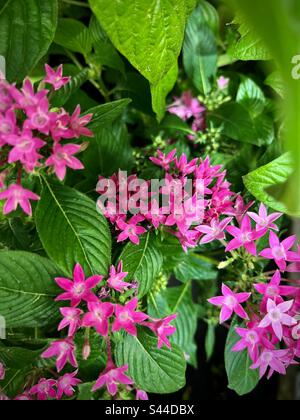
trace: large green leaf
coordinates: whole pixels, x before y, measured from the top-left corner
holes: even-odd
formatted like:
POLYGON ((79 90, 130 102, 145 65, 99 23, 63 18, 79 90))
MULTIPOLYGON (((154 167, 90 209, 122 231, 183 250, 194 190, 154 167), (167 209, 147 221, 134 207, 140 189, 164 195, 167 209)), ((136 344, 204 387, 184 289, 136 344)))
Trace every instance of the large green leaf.
POLYGON ((85 165, 85 172, 88 176, 92 176, 95 181, 99 175, 106 176, 110 176, 120 170, 129 171, 133 165, 133 150, 130 146, 128 132, 125 124, 117 120, 117 121, 113 123, 105 128, 94 130, 95 137, 90 142, 88 149, 83 153, 83 157, 82 159, 85 165))
POLYGON ((119 259, 123 261, 123 271, 124 271, 129 273, 127 279, 129 281, 134 280, 139 282, 139 297, 143 297, 151 288, 162 267, 163 261, 162 255, 155 242, 154 238, 150 234, 146 234, 141 238, 139 246, 130 243, 125 247, 119 259))
POLYGON ((34 67, 37 63, 46 53, 54 37, 57 23, 57 0, 0 0, 0 54, 6 58, 7 79, 11 82, 16 81, 21 81, 34 67))
POLYGON ((255 117, 261 114, 265 108, 266 104, 266 100, 263 92, 260 88, 252 79, 244 77, 239 87, 237 95, 237 102, 244 106, 250 112, 253 117, 255 117))
POLYGON ((61 18, 59 19, 54 41, 59 45, 74 52, 82 53, 85 57, 91 52, 92 48, 92 42, 90 34, 88 28, 81 22, 77 20, 68 18, 61 18))
POLYGON ((43 352, 44 348, 37 350, 33 350, 25 348, 17 347, 10 347, 6 346, 0 342, 0 361, 4 364, 6 368, 21 369, 29 365, 32 365, 40 356, 43 352))
POLYGON ((86 196, 75 190, 62 185, 52 185, 44 178, 42 195, 36 213, 36 221, 38 232, 44 247, 50 258, 67 274, 71 277, 75 263, 80 263, 84 269, 87 276, 92 273, 106 275, 111 259, 111 237, 107 222, 103 215, 97 212, 95 203, 86 196))
POLYGON ((59 293, 59 289, 53 279, 61 274, 57 267, 50 261, 37 255, 25 252, 15 251, 0 251, 0 313, 5 319, 7 327, 12 328, 30 328, 46 326, 57 321, 58 304, 54 300, 59 293))
POLYGON ((283 191, 289 178, 293 174, 294 163, 291 154, 287 153, 264 166, 261 167, 251 172, 243 177, 244 184, 248 190, 254 197, 268 206, 278 211, 289 214, 291 213, 283 202, 279 201, 283 191))
POLYGON ((209 93, 211 86, 211 80, 215 77, 217 70, 217 48, 215 36, 211 28, 205 19, 206 17, 202 10, 201 4, 192 14, 188 22, 184 44, 183 51, 184 66, 187 73, 193 82, 195 86, 201 93, 205 94, 209 93))
POLYGON ((88 110, 85 114, 93 113, 93 118, 89 126, 90 129, 93 130, 99 129, 107 126, 112 123, 120 116, 131 101, 131 99, 121 99, 98 106, 88 110))
POLYGON ((149 334, 143 330, 139 330, 138 337, 135 337, 127 335, 123 341, 117 345, 115 353, 116 359, 118 366, 127 365, 129 366, 128 372, 129 376, 133 379, 137 387, 148 392, 159 394, 172 393, 177 391, 184 387, 185 383, 185 376, 186 364, 183 353, 176 345, 173 345, 172 350, 165 348, 157 349, 157 338, 149 334))
POLYGON ((89 0, 92 9, 104 29, 115 46, 131 63, 135 67, 153 84, 157 84, 169 71, 176 64, 181 49, 187 17, 196 2, 192 0, 101 0, 89 0))
POLYGON ((225 349, 225 365, 229 384, 229 388, 237 392, 238 395, 244 395, 250 393, 257 385, 259 381, 259 374, 257 370, 250 369, 250 367, 253 363, 248 355, 247 350, 240 352, 233 352, 232 349, 233 347, 240 339, 235 330, 236 325, 237 326, 236 322, 233 322, 230 330, 228 336, 225 349))

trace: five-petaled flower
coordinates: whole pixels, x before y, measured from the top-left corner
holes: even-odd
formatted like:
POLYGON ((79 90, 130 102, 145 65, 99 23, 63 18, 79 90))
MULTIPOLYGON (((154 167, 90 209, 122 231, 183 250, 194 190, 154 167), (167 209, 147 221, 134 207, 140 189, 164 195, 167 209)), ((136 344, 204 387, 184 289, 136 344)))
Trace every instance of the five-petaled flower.
POLYGON ((99 334, 106 337, 108 335, 109 327, 109 318, 113 315, 114 311, 114 305, 108 302, 100 303, 102 302, 88 302, 88 310, 89 312, 85 314, 82 321, 82 325, 85 327, 94 327, 99 334))
POLYGON ((128 369, 128 364, 117 368, 110 360, 105 370, 99 377, 94 386, 92 390, 96 391, 106 385, 108 391, 110 395, 115 396, 118 391, 118 384, 131 385, 134 383, 129 377, 124 374, 128 369))
POLYGON ((136 324, 140 324, 149 317, 145 313, 136 311, 138 304, 138 298, 135 298, 130 301, 124 306, 117 304, 115 306, 115 312, 116 318, 112 326, 112 332, 117 332, 123 329, 130 335, 137 336, 137 331, 136 324))
POLYGON ((292 326, 297 324, 297 321, 291 316, 287 314, 291 309, 294 303, 294 300, 283 302, 277 305, 272 299, 268 299, 267 304, 267 314, 260 323, 259 326, 261 328, 265 328, 271 325, 276 337, 281 341, 283 337, 283 326, 292 326))

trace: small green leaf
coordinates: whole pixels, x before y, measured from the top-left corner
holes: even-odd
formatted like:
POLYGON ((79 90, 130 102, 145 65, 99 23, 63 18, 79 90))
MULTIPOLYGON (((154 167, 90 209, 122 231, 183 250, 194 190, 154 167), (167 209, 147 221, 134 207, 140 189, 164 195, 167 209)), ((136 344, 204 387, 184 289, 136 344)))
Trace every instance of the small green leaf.
POLYGON ((58 21, 57 31, 56 32, 54 41, 59 45, 74 52, 82 53, 85 57, 91 52, 92 48, 92 43, 89 31, 87 27, 81 22, 77 20, 69 18, 60 18, 58 21))
POLYGON ((177 391, 184 387, 185 383, 185 376, 186 364, 182 351, 174 344, 171 351, 167 348, 157 349, 157 338, 140 329, 137 337, 127 335, 122 342, 117 345, 115 352, 116 361, 118 366, 129 365, 128 374, 134 381, 137 388, 142 389, 148 392, 159 394, 163 394, 172 393, 177 391))
POLYGON ((254 118, 255 117, 261 114, 265 108, 266 104, 266 100, 263 92, 260 88, 252 79, 248 78, 243 78, 238 90, 237 97, 237 102, 244 106, 251 114, 254 118))
POLYGON ((206 261, 205 258, 201 258, 201 256, 197 254, 191 254, 186 255, 180 264, 177 265, 174 271, 175 277, 179 280, 183 282, 187 282, 191 280, 214 280, 217 275, 217 271, 210 262, 206 261))
POLYGON ((210 360, 212 356, 214 351, 216 338, 215 329, 216 329, 215 325, 211 324, 208 324, 208 327, 205 340, 205 346, 206 356, 208 361, 210 360))
POLYGON ((92 130, 103 128, 109 125, 115 121, 123 112, 130 103, 132 99, 121 99, 116 101, 97 106, 85 112, 84 115, 89 114, 93 114, 93 118, 91 122, 88 127, 92 130))

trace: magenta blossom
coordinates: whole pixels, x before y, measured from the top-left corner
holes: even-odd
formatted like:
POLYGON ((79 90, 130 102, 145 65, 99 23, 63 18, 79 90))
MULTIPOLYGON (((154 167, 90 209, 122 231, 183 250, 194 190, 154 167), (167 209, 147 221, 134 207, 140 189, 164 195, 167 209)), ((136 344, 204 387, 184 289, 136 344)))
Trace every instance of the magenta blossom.
POLYGON ((47 380, 48 379, 41 379, 38 384, 32 387, 29 392, 32 395, 37 395, 38 400, 44 401, 48 399, 49 398, 55 399, 57 395, 56 391, 54 388, 56 385, 56 381, 51 379, 47 380))
POLYGON ((25 110, 32 108, 37 106, 43 98, 45 98, 48 92, 47 90, 41 90, 36 93, 35 94, 34 88, 32 84, 29 79, 26 79, 23 84, 23 86, 20 92, 17 88, 13 87, 10 88, 10 92, 12 96, 17 103, 17 107, 19 107, 25 110))
POLYGON ((287 271, 293 273, 300 273, 300 246, 298 246, 297 257, 295 259, 297 258, 297 261, 291 264, 287 267, 287 271))
POLYGON ((282 296, 289 296, 296 295, 298 290, 296 287, 288 286, 280 286, 281 280, 281 275, 279 270, 277 270, 271 280, 270 283, 266 284, 265 283, 255 284, 254 286, 257 292, 264 296, 262 301, 261 308, 262 312, 265 312, 268 299, 272 299, 277 304, 283 302, 282 296))
POLYGON ((17 130, 16 117, 14 110, 10 109, 3 115, 0 112, 0 147, 5 146, 3 145, 7 144, 6 137, 9 135, 16 134, 17 130))
POLYGON ((241 305, 243 303, 247 301, 250 297, 252 293, 235 293, 227 286, 224 283, 222 286, 222 292, 223 296, 215 297, 208 299, 208 302, 214 305, 222 308, 220 316, 220 323, 223 323, 232 317, 233 312, 237 314, 241 318, 246 320, 249 319, 247 314, 241 305))
POLYGON ((143 324, 151 329, 158 337, 158 347, 159 349, 163 347, 163 345, 164 345, 170 349, 171 349, 171 344, 169 340, 168 341, 168 336, 169 336, 173 335, 176 331, 176 327, 170 324, 170 323, 176 319, 177 315, 178 314, 174 314, 172 315, 160 320, 153 320, 153 322, 148 322, 143 324))
POLYGON ((212 219, 210 223, 210 225, 201 225, 196 227, 195 229, 200 232, 204 234, 205 234, 202 238, 200 242, 202 244, 210 243, 211 242, 215 240, 224 240, 225 238, 225 234, 224 232, 226 228, 232 220, 233 219, 232 217, 228 217, 221 221, 219 221, 216 219, 212 219))
POLYGON ((272 350, 275 347, 264 337, 265 331, 257 327, 254 327, 250 329, 237 327, 236 332, 242 339, 236 343, 231 351, 238 352, 242 351, 247 348, 251 359, 254 362, 256 362, 259 356, 259 349, 260 345, 264 346, 264 347, 272 350))
POLYGON ((69 77, 63 77, 63 65, 60 65, 56 71, 53 69, 47 64, 46 63, 45 68, 46 76, 44 80, 44 82, 49 84, 53 86, 54 90, 58 90, 65 85, 68 84, 71 78, 69 77))
POLYGON ((68 373, 58 379, 57 384, 57 399, 60 400, 65 394, 68 398, 73 396, 75 391, 74 388, 78 386, 81 382, 82 381, 76 378, 78 371, 76 371, 72 373, 68 373))
POLYGON ((105 370, 100 376, 96 382, 92 390, 94 392, 106 385, 108 391, 110 395, 115 396, 118 391, 118 384, 131 385, 134 383, 129 377, 124 374, 128 369, 127 365, 117 368, 112 362, 108 362, 107 368, 105 370))
POLYGON ((80 116, 81 112, 81 108, 79 104, 75 110, 70 119, 70 127, 73 133, 73 137, 74 137, 78 138, 82 136, 89 137, 93 137, 93 134, 91 130, 89 130, 86 126, 89 124, 93 117, 93 114, 87 114, 83 116, 80 116))
POLYGON ((0 193, 0 200, 7 200, 3 208, 3 213, 6 215, 12 212, 17 210, 19 204, 22 209, 28 216, 32 216, 32 210, 31 205, 29 200, 37 201, 41 198, 29 190, 25 189, 21 186, 16 184, 11 184, 8 188, 0 193))
POLYGON ((255 363, 249 368, 254 369, 259 368, 260 379, 264 376, 269 366, 270 370, 268 376, 268 380, 275 371, 283 375, 287 374, 286 373, 286 366, 287 358, 289 354, 289 350, 273 350, 265 349, 262 353, 258 359, 256 363, 255 363))
POLYGON ((62 181, 63 181, 66 175, 67 166, 68 167, 75 170, 80 170, 85 169, 83 165, 78 159, 74 157, 74 153, 75 154, 79 153, 81 149, 81 145, 70 144, 64 145, 56 144, 53 149, 53 153, 46 161, 46 166, 52 166, 57 177, 62 181))
POLYGON ((261 203, 259 210, 259 214, 257 215, 256 213, 252 212, 248 212, 248 215, 255 221, 257 225, 256 229, 259 230, 266 228, 268 229, 272 229, 276 231, 280 231, 279 230, 278 226, 273 223, 282 216, 282 213, 277 212, 272 214, 268 215, 266 207, 262 204, 261 203))
POLYGON ((60 308, 60 311, 64 318, 61 322, 58 327, 58 331, 60 331, 66 327, 69 326, 68 337, 73 337, 81 325, 81 322, 80 317, 83 313, 83 311, 77 308, 74 308, 66 307, 64 308, 60 308))
POLYGON ((134 298, 124 306, 117 304, 115 306, 115 311, 116 319, 112 326, 112 332, 117 332, 123 329, 130 335, 137 336, 137 331, 136 324, 140 324, 148 318, 147 314, 140 312, 136 312, 138 304, 138 298, 134 298))
POLYGON ((107 283, 109 287, 114 289, 119 292, 122 293, 126 288, 131 287, 131 283, 124 282, 123 279, 127 277, 128 273, 129 272, 123 272, 123 263, 121 260, 116 270, 114 266, 111 266, 110 271, 110 276, 108 280, 107 279, 107 283))
POLYGON ((79 305, 82 300, 86 302, 98 302, 96 295, 91 291, 103 280, 103 276, 95 275, 89 278, 85 279, 85 275, 83 269, 80 264, 76 264, 73 274, 73 280, 65 278, 56 278, 55 280, 58 285, 67 292, 60 295, 56 298, 56 301, 60 301, 71 300, 71 306, 75 307, 79 305))
POLYGON ((4 380, 5 378, 5 368, 3 364, 3 363, 0 362, 0 381, 4 380))
POLYGON ((141 220, 141 216, 137 215, 139 216, 134 216, 130 219, 128 223, 121 219, 117 220, 117 225, 120 230, 122 230, 122 234, 121 232, 118 237, 118 242, 122 242, 128 239, 133 243, 138 246, 140 242, 139 236, 145 233, 146 229, 142 227, 137 225, 140 221, 141 220))
POLYGON ((142 390, 137 390, 136 393, 136 400, 140 400, 145 401, 149 400, 149 398, 146 392, 142 390))
POLYGON ((225 78, 224 76, 220 76, 217 81, 218 88, 221 90, 223 90, 227 89, 229 84, 230 80, 229 78, 225 78))
POLYGON ((56 357, 56 367, 58 372, 62 371, 68 361, 76 369, 78 366, 76 359, 75 352, 75 345, 72 339, 68 338, 69 339, 54 341, 47 350, 43 353, 41 357, 46 359, 56 357))
POLYGON ((158 158, 152 157, 150 159, 155 165, 160 166, 166 171, 169 171, 170 167, 170 166, 175 160, 175 158, 177 150, 175 149, 170 152, 170 153, 166 155, 162 152, 159 149, 157 152, 158 158))
POLYGON ((89 312, 85 314, 82 323, 83 327, 94 327, 99 334, 105 337, 108 335, 109 328, 109 324, 108 319, 113 315, 114 311, 114 305, 108 302, 100 303, 102 302, 88 302, 88 308, 89 312))
POLYGON ((295 235, 289 237, 281 242, 276 234, 272 231, 270 231, 270 235, 269 239, 270 247, 262 251, 259 255, 267 259, 274 260, 277 265, 282 272, 286 271, 287 265, 287 261, 291 262, 295 261, 299 258, 296 252, 289 251, 294 245, 297 239, 295 235))
POLYGON ((241 223, 241 227, 239 228, 232 226, 228 226, 227 231, 235 238, 229 242, 226 248, 226 252, 227 252, 243 247, 251 254, 255 256, 257 255, 255 240, 256 240, 262 237, 266 234, 267 230, 263 229, 258 231, 252 231, 251 221, 248 215, 245 215, 241 223))
POLYGON ((201 114, 205 112, 206 108, 199 102, 197 98, 193 98, 191 92, 187 91, 188 92, 184 92, 181 98, 176 98, 175 102, 168 108, 168 112, 172 114, 176 115, 181 119, 185 121, 190 119, 192 117, 199 118, 201 114))
POLYGON ((290 311, 294 303, 294 300, 289 301, 281 303, 277 305, 272 299, 268 299, 267 304, 267 314, 259 324, 259 328, 265 328, 271 325, 274 332, 276 336, 281 341, 283 337, 283 326, 292 326, 297 324, 297 322, 294 318, 287 314, 288 311, 290 311))

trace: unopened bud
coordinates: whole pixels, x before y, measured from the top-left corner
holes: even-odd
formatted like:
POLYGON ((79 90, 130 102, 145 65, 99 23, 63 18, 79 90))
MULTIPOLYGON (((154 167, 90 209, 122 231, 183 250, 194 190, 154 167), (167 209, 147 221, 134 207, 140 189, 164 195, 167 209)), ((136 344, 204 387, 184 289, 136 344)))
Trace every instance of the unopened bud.
POLYGON ((4 380, 5 376, 5 369, 4 365, 0 362, 0 381, 4 380))
POLYGON ((87 361, 91 353, 91 347, 89 341, 89 339, 85 339, 84 345, 82 351, 82 356, 83 360, 87 361))

